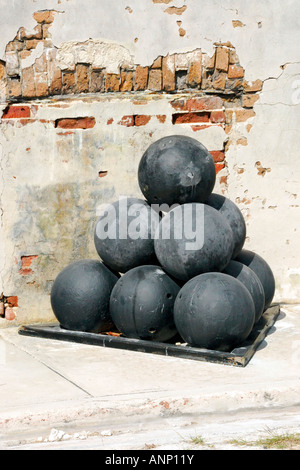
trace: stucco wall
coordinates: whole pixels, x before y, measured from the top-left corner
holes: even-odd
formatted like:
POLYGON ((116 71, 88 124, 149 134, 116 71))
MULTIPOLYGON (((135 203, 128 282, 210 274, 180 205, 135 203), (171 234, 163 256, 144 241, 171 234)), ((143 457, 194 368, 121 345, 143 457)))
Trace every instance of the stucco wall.
POLYGON ((276 279, 276 301, 297 302, 300 298, 299 195, 300 163, 298 146, 300 110, 299 2, 259 1, 161 0, 91 0, 87 3, 80 0, 16 0, 8 5, 1 0, 0 68, 0 95, 1 217, 0 290, 7 297, 19 297, 12 304, 11 321, 0 318, 0 327, 18 323, 51 320, 52 314, 49 303, 49 294, 53 280, 63 267, 74 259, 96 256, 92 235, 99 205, 116 199, 121 195, 140 195, 136 174, 138 163, 145 149, 154 141, 166 135, 179 133, 195 137, 216 154, 217 180, 215 189, 237 203, 245 216, 247 224, 247 238, 245 247, 262 255, 273 269, 276 279), (203 69, 218 47, 236 55, 243 70, 243 85, 235 83, 225 90, 233 99, 224 99, 224 90, 213 87, 213 96, 223 98, 220 121, 213 122, 211 108, 207 123, 188 121, 178 124, 174 118, 180 102, 186 104, 191 96, 201 97, 212 92, 206 89, 142 90, 133 88, 126 93, 109 89, 102 93, 77 93, 27 97, 7 96, 8 61, 7 45, 13 41, 23 27, 27 38, 37 25, 33 13, 40 10, 56 10, 48 37, 24 54, 17 73, 23 73, 39 59, 45 50, 55 49, 58 66, 63 70, 75 67, 74 58, 79 56, 78 62, 92 65, 99 60, 109 73, 116 74, 125 63, 137 74, 137 66, 148 67, 159 57, 174 57, 201 49, 203 69), (92 125, 68 129, 56 125, 61 118, 94 118, 92 125), (258 98, 249 105, 241 102, 255 92, 258 98), (7 115, 17 104, 26 110, 7 115), (248 93, 246 86, 260 83, 258 89, 248 93), (136 116, 147 116, 146 120, 137 121, 136 116), (124 116, 136 121, 124 121, 124 116), (240 104, 235 100, 236 91, 240 104), (225 156, 218 161, 218 154, 225 156))

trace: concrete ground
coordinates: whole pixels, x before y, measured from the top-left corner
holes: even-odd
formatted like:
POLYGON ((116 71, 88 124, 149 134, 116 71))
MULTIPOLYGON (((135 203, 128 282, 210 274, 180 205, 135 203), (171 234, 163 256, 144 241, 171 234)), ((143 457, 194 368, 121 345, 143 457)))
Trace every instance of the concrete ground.
POLYGON ((80 344, 19 335, 17 328, 0 329, 0 448, 4 450, 51 449, 162 450, 217 449, 237 448, 242 441, 253 441, 262 436, 283 433, 300 433, 300 305, 282 305, 279 318, 247 366, 243 368, 225 365, 80 344))

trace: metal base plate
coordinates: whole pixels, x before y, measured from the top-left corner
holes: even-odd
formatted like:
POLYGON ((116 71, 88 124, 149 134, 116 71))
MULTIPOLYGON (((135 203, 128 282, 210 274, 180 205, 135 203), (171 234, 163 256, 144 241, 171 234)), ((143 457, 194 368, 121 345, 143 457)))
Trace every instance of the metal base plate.
POLYGON ((212 350, 190 347, 191 346, 175 343, 163 343, 129 338, 107 334, 101 334, 72 331, 63 329, 58 325, 32 325, 20 327, 18 334, 23 335, 65 341, 118 349, 122 349, 141 352, 181 358, 216 363, 241 367, 245 367, 249 362, 264 339, 276 321, 280 313, 280 305, 271 305, 264 313, 260 320, 254 327, 251 333, 247 339, 240 347, 236 348, 230 352, 224 352, 212 350))

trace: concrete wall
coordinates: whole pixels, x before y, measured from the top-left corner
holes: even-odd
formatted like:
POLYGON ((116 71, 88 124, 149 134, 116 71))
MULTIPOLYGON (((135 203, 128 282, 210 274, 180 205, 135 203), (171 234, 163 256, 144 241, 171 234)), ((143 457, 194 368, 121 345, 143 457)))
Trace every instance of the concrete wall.
POLYGON ((277 287, 275 301, 296 302, 300 300, 299 195, 300 160, 298 156, 300 90, 299 23, 300 3, 295 1, 267 0, 263 2, 192 0, 91 0, 87 3, 82 0, 14 0, 7 8, 7 2, 0 0, 1 13, 0 62, 0 172, 1 218, 0 291, 9 307, 4 317, 0 317, 0 327, 53 319, 48 297, 53 281, 62 268, 75 259, 97 256, 93 243, 93 232, 99 204, 117 199, 121 195, 140 195, 137 180, 137 164, 148 145, 163 136, 178 133, 197 138, 212 152, 216 163, 217 179, 215 190, 235 201, 245 216, 248 234, 245 247, 257 252, 267 260, 274 271, 277 287), (52 12, 35 14, 44 9, 52 12))

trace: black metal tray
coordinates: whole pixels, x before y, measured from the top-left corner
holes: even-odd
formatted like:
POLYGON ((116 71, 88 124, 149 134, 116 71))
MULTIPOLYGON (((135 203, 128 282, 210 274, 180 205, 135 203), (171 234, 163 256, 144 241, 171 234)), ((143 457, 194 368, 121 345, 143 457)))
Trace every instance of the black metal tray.
POLYGON ((191 346, 175 343, 162 343, 136 339, 132 339, 120 336, 113 336, 110 334, 99 334, 73 331, 62 329, 58 324, 50 325, 32 325, 20 327, 18 333, 22 335, 72 342, 104 347, 128 350, 161 355, 208 362, 224 364, 241 367, 245 367, 249 362, 275 323, 280 313, 280 305, 271 305, 264 313, 260 320, 254 327, 250 335, 244 343, 230 352, 224 352, 212 350, 190 347, 191 346))

